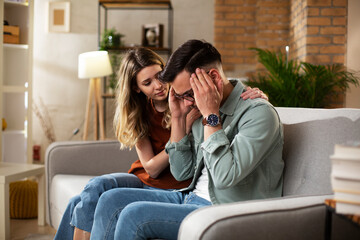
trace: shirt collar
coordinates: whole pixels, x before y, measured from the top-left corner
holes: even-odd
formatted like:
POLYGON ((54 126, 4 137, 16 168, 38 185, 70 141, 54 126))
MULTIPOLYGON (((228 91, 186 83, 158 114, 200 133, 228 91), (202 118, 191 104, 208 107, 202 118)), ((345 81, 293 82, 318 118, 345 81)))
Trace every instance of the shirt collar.
POLYGON ((230 79, 230 83, 234 86, 234 88, 228 97, 225 102, 220 108, 220 112, 227 115, 233 115, 233 113, 234 113, 239 101, 241 93, 244 91, 244 86, 241 82, 240 80, 232 79, 230 79))

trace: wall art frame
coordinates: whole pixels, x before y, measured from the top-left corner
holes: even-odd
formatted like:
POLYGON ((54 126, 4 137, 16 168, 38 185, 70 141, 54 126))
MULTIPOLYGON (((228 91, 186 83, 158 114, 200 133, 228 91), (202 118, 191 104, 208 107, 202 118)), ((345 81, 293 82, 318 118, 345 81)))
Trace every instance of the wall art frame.
POLYGON ((53 1, 55 2, 49 2, 48 5, 49 5, 48 9, 49 13, 48 18, 49 16, 48 23, 48 31, 51 32, 70 32, 70 2, 68 1, 57 2, 53 1))

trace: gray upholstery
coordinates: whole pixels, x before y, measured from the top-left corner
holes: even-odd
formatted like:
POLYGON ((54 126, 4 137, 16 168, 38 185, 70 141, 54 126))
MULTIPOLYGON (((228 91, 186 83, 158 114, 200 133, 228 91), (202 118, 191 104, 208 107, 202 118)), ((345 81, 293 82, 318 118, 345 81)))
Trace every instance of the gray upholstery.
POLYGON ((208 240, 229 239, 239 239, 243 240, 250 239, 282 239, 286 240, 291 239, 320 239, 324 236, 325 216, 324 211, 325 207, 323 203, 325 199, 332 196, 326 195, 324 196, 291 198, 287 198, 272 200, 260 200, 243 202, 213 206, 197 210, 184 220, 181 226, 179 235, 179 239, 204 239, 208 240), (301 222, 307 222, 306 232, 304 226, 301 222), (284 231, 287 229, 291 229, 291 231, 284 231), (188 221, 190 217, 192 221, 188 221))
MULTIPOLYGON (((55 211, 59 211, 59 206, 53 206, 50 200, 51 198, 50 193, 55 190, 51 191, 52 181, 56 175, 67 175, 96 176, 108 173, 119 172, 127 172, 130 167, 131 163, 137 159, 137 155, 135 149, 130 150, 120 150, 120 145, 118 141, 70 141, 68 142, 56 142, 51 144, 47 149, 45 158, 46 180, 46 220, 49 225, 57 229, 58 225, 53 223, 54 222, 59 223, 60 219, 53 221, 51 215, 55 216, 57 215, 55 211)), ((78 182, 74 182, 67 188, 77 187, 78 182)), ((69 199, 64 198, 65 207, 69 199)))
MULTIPOLYGON (((332 197, 330 178, 331 165, 329 156, 333 154, 335 144, 353 140, 360 140, 360 109, 317 109, 295 108, 276 108, 284 127, 284 145, 283 156, 285 163, 283 197, 276 199, 249 201, 208 207, 197 210, 187 216, 181 226, 179 233, 179 240, 206 239, 323 239, 324 234, 325 214, 324 199, 332 197)), ((134 150, 131 152, 119 150, 119 144, 115 141, 100 141, 96 142, 72 142, 54 143, 48 148, 46 158, 47 200, 48 207, 47 220, 51 225, 50 217, 56 214, 52 212, 57 206, 50 208, 49 194, 57 189, 51 189, 53 176, 82 175, 97 175, 119 171, 126 172, 129 168, 131 163, 137 158, 134 150)), ((342 234, 346 224, 337 219, 333 219, 334 239, 342 234)), ((68 188, 75 187, 67 184, 68 188)), ((350 227, 350 231, 356 231, 350 227)), ((354 234, 350 232, 346 236, 354 234)))
POLYGON ((316 120, 294 124, 284 124, 284 145, 283 158, 285 162, 283 196, 296 195, 332 194, 330 179, 331 165, 329 157, 333 152, 335 144, 345 143, 347 141, 360 140, 360 118, 355 122, 347 118, 340 117, 324 120, 316 120))

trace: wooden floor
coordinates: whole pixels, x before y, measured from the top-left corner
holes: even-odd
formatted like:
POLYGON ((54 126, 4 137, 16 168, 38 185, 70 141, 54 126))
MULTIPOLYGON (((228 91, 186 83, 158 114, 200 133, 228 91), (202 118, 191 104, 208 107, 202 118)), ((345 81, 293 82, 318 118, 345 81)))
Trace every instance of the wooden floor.
POLYGON ((25 239, 30 236, 33 236, 39 234, 50 235, 54 236, 56 232, 56 230, 49 226, 48 225, 44 226, 38 226, 37 219, 11 219, 10 221, 11 235, 11 240, 21 240, 25 239))

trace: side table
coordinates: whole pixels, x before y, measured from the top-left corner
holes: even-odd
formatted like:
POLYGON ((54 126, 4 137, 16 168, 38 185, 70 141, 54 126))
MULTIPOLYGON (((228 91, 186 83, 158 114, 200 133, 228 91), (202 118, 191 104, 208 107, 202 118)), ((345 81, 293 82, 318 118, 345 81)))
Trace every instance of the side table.
MULTIPOLYGON (((360 233, 360 216, 356 215, 352 215, 336 213, 336 201, 333 199, 325 199, 326 212, 325 235, 325 240, 333 239, 334 231, 333 227, 341 228, 341 232, 340 235, 342 239, 359 239, 360 233), (335 224, 334 222, 334 218, 338 218, 335 224), (342 223, 342 226, 339 226, 340 222, 339 221, 340 219, 342 223)), ((339 239, 339 234, 335 234, 335 239, 339 239)))
POLYGON ((0 162, 0 240, 5 240, 10 239, 10 226, 9 193, 9 186, 10 182, 17 181, 29 177, 33 176, 37 177, 38 181, 38 225, 45 226, 45 199, 44 195, 45 187, 45 169, 43 165, 29 164, 24 164, 10 163, 0 162))

